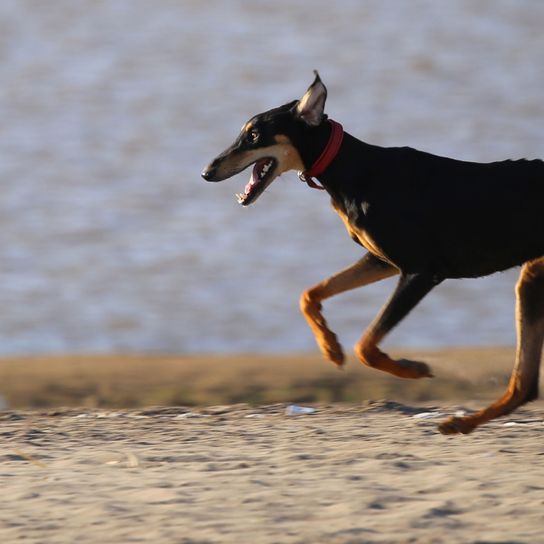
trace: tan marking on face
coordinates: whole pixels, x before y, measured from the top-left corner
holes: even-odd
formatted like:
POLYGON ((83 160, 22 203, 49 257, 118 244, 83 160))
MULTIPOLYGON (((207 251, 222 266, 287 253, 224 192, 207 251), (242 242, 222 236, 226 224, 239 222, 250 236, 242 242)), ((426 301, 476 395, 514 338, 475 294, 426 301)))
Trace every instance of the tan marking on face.
POLYGON ((227 171, 235 171, 244 168, 260 159, 269 157, 274 158, 277 162, 277 169, 276 174, 279 175, 290 170, 304 170, 305 168, 300 155, 287 136, 279 134, 274 137, 276 144, 265 147, 260 147, 255 149, 237 153, 224 160, 221 167, 227 171))
POLYGON ((222 177, 228 178, 244 169, 255 160, 252 156, 254 152, 249 151, 236 151, 223 158, 217 168, 217 173, 222 177))
POLYGON ((364 229, 360 229, 350 223, 348 216, 345 213, 333 200, 331 204, 342 220, 350 236, 356 239, 372 254, 388 263, 389 260, 378 245, 368 233, 364 229))
POLYGON ((241 131, 241 132, 245 132, 247 133, 254 127, 253 123, 252 123, 248 121, 242 126, 241 131))
MULTIPOLYGON (((236 151, 223 158, 218 168, 218 174, 225 177, 229 177, 239 172, 260 159, 267 158, 273 158, 277 161, 276 172, 276 176, 281 174, 289 170, 304 170, 305 168, 298 152, 286 135, 278 135, 274 137, 275 144, 265 147, 259 147, 252 150, 236 151)), ((246 126, 253 127, 249 122, 246 126)))
POLYGON ((279 134, 274 136, 274 139, 277 145, 272 147, 279 147, 279 152, 276 158, 279 163, 279 169, 281 173, 290 170, 296 170, 303 171, 305 167, 298 151, 293 145, 290 139, 285 135, 279 134))
POLYGON ((276 143, 281 144, 291 145, 292 147, 292 143, 291 141, 287 136, 282 134, 279 134, 274 136, 274 141, 275 139, 276 143))

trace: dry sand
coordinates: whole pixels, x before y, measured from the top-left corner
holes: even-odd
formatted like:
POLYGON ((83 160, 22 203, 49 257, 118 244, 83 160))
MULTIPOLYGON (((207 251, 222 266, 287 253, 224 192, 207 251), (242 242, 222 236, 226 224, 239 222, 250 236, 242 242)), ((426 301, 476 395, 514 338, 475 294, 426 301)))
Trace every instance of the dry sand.
POLYGON ((257 407, 238 405, 199 409, 167 408, 109 411, 102 409, 65 409, 54 411, 5 411, 0 418, 2 449, 0 457, 0 542, 59 543, 262 543, 528 543, 544 542, 544 405, 536 403, 512 416, 492 423, 467 436, 444 437, 436 431, 436 422, 459 409, 458 405, 417 407, 382 401, 349 405, 317 405, 315 414, 287 416, 285 404, 257 407))
POLYGON ((0 360, 0 393, 9 405, 0 415, 1 448, 0 453, 0 543, 121 544, 139 542, 158 544, 251 543, 491 543, 544 543, 544 404, 535 403, 502 420, 495 421, 468 436, 444 437, 436 431, 437 422, 458 410, 482 407, 503 390, 513 363, 512 348, 400 353, 431 362, 436 379, 403 382, 350 361, 346 372, 338 372, 315 355, 205 357, 155 356, 71 356, 0 360), (292 416, 285 413, 291 402, 314 406, 316 413, 292 416), (186 403, 201 406, 150 408, 145 406, 186 403), (235 404, 246 397, 255 405, 235 404), (218 401, 226 406, 202 407, 218 401), (71 404, 73 408, 55 408, 61 403, 71 404), (351 404, 332 403, 337 400, 353 400, 351 404), (391 401, 368 401, 382 396, 391 401))

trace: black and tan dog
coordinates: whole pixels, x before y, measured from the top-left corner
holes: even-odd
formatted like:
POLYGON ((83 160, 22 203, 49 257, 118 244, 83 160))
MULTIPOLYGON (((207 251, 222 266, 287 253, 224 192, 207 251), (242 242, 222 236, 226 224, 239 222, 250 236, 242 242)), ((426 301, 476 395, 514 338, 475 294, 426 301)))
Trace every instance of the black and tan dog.
POLYGON ((516 314, 518 342, 515 366, 507 390, 501 398, 487 408, 468 416, 450 418, 438 427, 443 434, 469 433, 478 425, 505 414, 538 396, 539 367, 544 336, 544 162, 539 160, 504 161, 484 164, 444 158, 409 148, 383 148, 365 143, 344 132, 342 127, 323 114, 327 92, 316 71, 315 80, 301 99, 255 116, 246 123, 233 145, 211 162, 201 175, 208 181, 222 181, 254 164, 251 179, 238 199, 243 206, 251 205, 281 172, 299 169, 303 180, 315 187, 314 176, 331 197, 333 206, 344 222, 351 238, 369 251, 360 261, 304 292, 300 301, 301 309, 313 332, 323 355, 340 367, 344 361, 344 354, 336 336, 329 328, 321 312, 321 302, 334 295, 398 274, 399 281, 390 299, 355 346, 356 355, 365 364, 403 378, 431 377, 430 369, 425 363, 407 360, 394 360, 378 349, 378 344, 391 329, 404 318, 429 291, 448 278, 480 277, 523 264, 516 290, 517 299, 516 314))

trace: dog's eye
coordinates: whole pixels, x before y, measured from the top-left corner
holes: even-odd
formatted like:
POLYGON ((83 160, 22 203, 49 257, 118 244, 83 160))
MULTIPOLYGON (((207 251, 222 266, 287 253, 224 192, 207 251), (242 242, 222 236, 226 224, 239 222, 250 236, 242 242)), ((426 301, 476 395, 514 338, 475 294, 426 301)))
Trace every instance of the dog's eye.
POLYGON ((246 139, 246 141, 251 144, 253 144, 257 142, 259 138, 259 132, 257 129, 253 129, 247 134, 246 139))

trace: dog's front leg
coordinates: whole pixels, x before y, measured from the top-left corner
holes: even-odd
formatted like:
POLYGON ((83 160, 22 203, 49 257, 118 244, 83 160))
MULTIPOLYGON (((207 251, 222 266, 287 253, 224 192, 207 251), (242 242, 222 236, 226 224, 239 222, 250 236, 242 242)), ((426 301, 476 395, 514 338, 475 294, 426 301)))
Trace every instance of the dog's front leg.
POLYGON ((377 345, 395 325, 399 323, 431 289, 440 283, 444 279, 428 273, 414 273, 412 274, 402 274, 398 284, 393 294, 380 313, 355 347, 355 351, 359 359, 366 365, 392 374, 399 377, 412 378, 432 377, 430 369, 425 363, 403 359, 396 361, 378 349, 377 345))
POLYGON ((342 292, 363 286, 392 276, 398 273, 398 269, 376 257, 369 253, 356 263, 305 291, 300 298, 300 307, 302 312, 313 332, 319 347, 324 357, 340 367, 344 364, 344 354, 335 334, 329 328, 326 321, 321 312, 322 308, 321 303, 324 300, 342 292))

